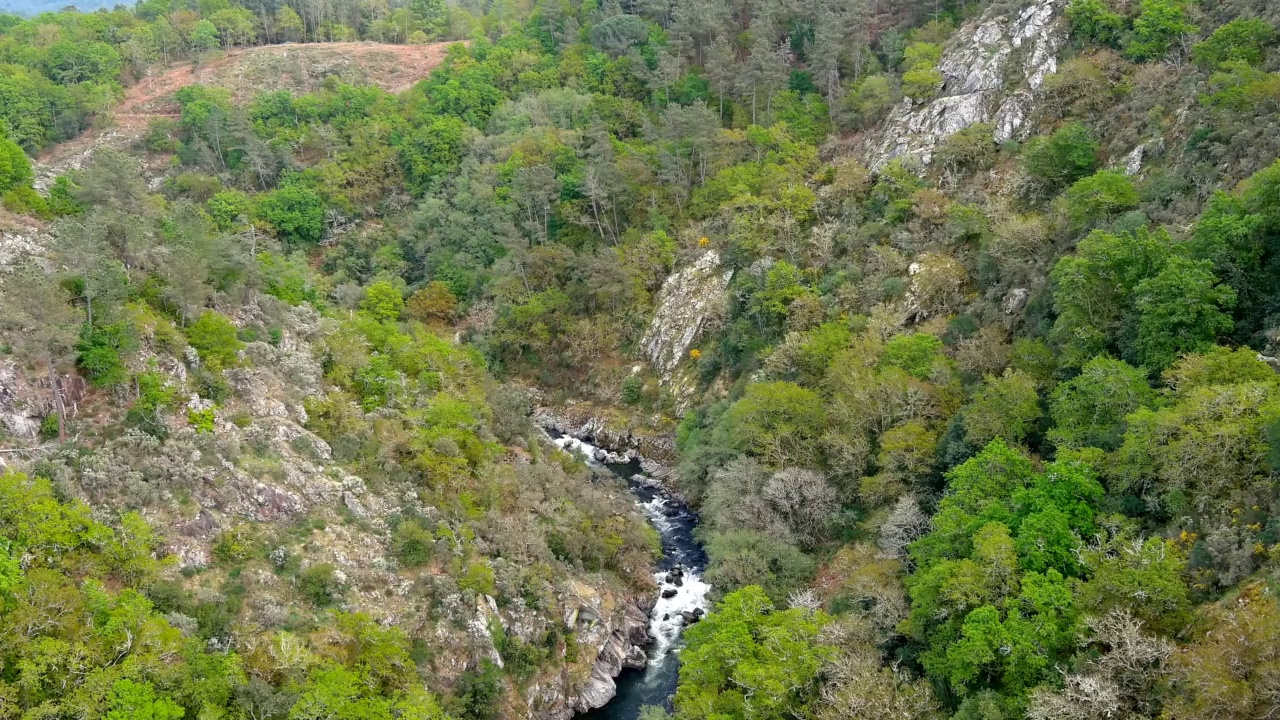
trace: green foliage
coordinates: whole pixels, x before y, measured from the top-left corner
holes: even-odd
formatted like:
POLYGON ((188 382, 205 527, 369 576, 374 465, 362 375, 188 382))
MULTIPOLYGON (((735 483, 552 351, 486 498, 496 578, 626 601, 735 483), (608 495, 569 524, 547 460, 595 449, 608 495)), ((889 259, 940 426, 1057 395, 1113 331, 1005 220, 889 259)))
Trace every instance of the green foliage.
POLYGON ((1072 0, 1065 11, 1071 22, 1073 36, 1103 45, 1114 45, 1118 43, 1125 28, 1125 18, 1111 8, 1106 0, 1072 0))
POLYGON ((1189 21, 1183 0, 1142 0, 1139 4, 1139 13, 1133 22, 1132 34, 1125 46, 1125 51, 1128 56, 1137 61, 1157 60, 1165 56, 1171 47, 1182 37, 1195 35, 1199 29, 1189 21))
MULTIPOLYGON (((1067 366, 1081 366, 1090 358, 1111 348, 1118 348, 1124 356, 1137 356, 1132 349, 1137 342, 1131 320, 1139 314, 1136 305, 1139 285, 1160 273, 1169 257, 1171 241, 1164 231, 1152 232, 1144 228, 1132 233, 1120 234, 1095 231, 1079 243, 1075 255, 1061 258, 1051 272, 1054 305, 1059 313, 1051 334, 1062 350, 1062 363, 1067 366)), ((1147 300, 1153 312, 1161 312, 1160 300, 1154 294, 1147 300)), ((1160 336, 1161 329, 1152 323, 1147 323, 1152 342, 1160 336)), ((1156 293, 1168 286, 1161 283, 1147 286, 1148 293, 1156 293)), ((1197 279, 1204 276, 1196 270, 1197 279)))
POLYGON ((644 385, 642 380, 637 374, 630 374, 621 382, 621 399, 623 403, 630 405, 638 404, 642 400, 644 385))
POLYGON ((1263 61, 1264 48, 1276 39, 1275 29, 1269 23, 1257 18, 1237 18, 1219 27, 1208 38, 1192 46, 1192 56, 1196 62, 1205 67, 1215 68, 1232 61, 1240 61, 1254 67, 1263 61))
POLYGON ((1127 176, 1121 171, 1105 170, 1075 182, 1065 193, 1066 214, 1072 227, 1077 231, 1099 226, 1125 211, 1137 208, 1139 203, 1138 192, 1127 176))
POLYGON ((317 243, 322 239, 325 229, 325 202, 317 192, 299 183, 295 182, 260 196, 256 208, 256 216, 274 227, 290 248, 306 247, 317 243))
POLYGON ((943 344, 941 340, 932 335, 920 333, 895 336, 886 343, 880 359, 881 366, 898 368, 919 379, 926 379, 932 372, 941 355, 943 344))
POLYGON ((1126 425, 1125 418, 1136 410, 1153 406, 1157 397, 1149 387, 1145 373, 1121 361, 1100 355, 1086 363, 1078 376, 1058 386, 1052 394, 1050 405, 1054 426, 1047 437, 1060 449, 1076 449, 1090 446, 1112 451, 1120 445, 1126 425))
POLYGON ((390 283, 385 281, 380 281, 369 286, 365 292, 365 297, 361 304, 362 309, 379 322, 393 322, 398 320, 404 308, 404 301, 400 290, 390 283))
POLYGON ((1031 176, 1043 182, 1051 189, 1063 187, 1091 174, 1098 167, 1100 146, 1093 132, 1080 123, 1070 123, 1047 137, 1034 138, 1024 149, 1024 167, 1031 176))
POLYGON ((392 551, 396 558, 403 567, 419 567, 428 563, 431 559, 435 542, 434 534, 415 518, 403 520, 396 525, 392 537, 392 551))
POLYGON ((732 530, 727 532, 710 534, 704 539, 710 562, 704 578, 716 587, 730 590, 755 585, 761 586, 769 597, 781 603, 793 592, 801 588, 812 578, 815 567, 813 560, 790 542, 752 530, 732 530))
POLYGON ((758 456, 767 463, 779 467, 804 463, 817 455, 819 438, 825 430, 825 414, 821 398, 815 393, 792 383, 778 382, 774 383, 758 383, 748 386, 745 396, 732 406, 727 416, 730 438, 735 447, 758 456))
POLYGON ((747 587, 726 596, 704 620, 686 631, 687 648, 682 652, 680 684, 674 699, 678 717, 695 719, 733 717, 783 720, 815 698, 819 674, 825 662, 833 657, 834 649, 820 643, 818 633, 829 621, 823 612, 800 609, 777 610, 759 587, 747 587))
POLYGON ((0 132, 0 196, 14 189, 25 188, 30 186, 34 178, 30 162, 22 148, 16 143, 0 132))
POLYGON ((187 414, 187 423, 199 433, 206 434, 211 434, 214 430, 216 415, 216 410, 212 407, 201 410, 189 410, 187 414))
POLYGON ((1218 336, 1228 333, 1235 326, 1227 311, 1234 307, 1237 295, 1234 289, 1218 284, 1209 261, 1194 261, 1175 256, 1170 258, 1163 270, 1153 277, 1145 279, 1135 287, 1135 307, 1139 315, 1135 348, 1139 362, 1157 372, 1169 366, 1182 354, 1206 350, 1214 345, 1218 336))
POLYGON ((104 720, 178 720, 184 716, 184 709, 168 697, 158 696, 153 686, 149 683, 139 683, 125 678, 115 682, 108 698, 108 709, 104 720))
POLYGON ((425 194, 433 181, 456 168, 462 157, 465 127, 462 121, 453 117, 437 117, 415 129, 400 149, 401 160, 411 186, 420 194, 425 194))
POLYGON ((468 720, 494 720, 498 717, 499 707, 504 689, 502 671, 497 665, 486 659, 481 661, 478 667, 465 671, 459 679, 456 691, 456 711, 459 717, 468 720))
POLYGON ((1083 540, 1095 533, 1094 515, 1104 491, 1089 468, 1075 460, 1059 460, 1038 474, 1025 457, 998 439, 947 475, 948 493, 941 502, 929 533, 909 547, 918 568, 907 583, 913 606, 903 629, 924 648, 922 659, 927 671, 959 693, 997 687, 1013 693, 1023 692, 1050 677, 1056 664, 1073 652, 1080 611, 1067 579, 1084 573, 1075 555, 1083 540))
POLYGON ((187 341, 199 354, 202 361, 215 370, 236 365, 237 355, 243 345, 238 338, 236 327, 227 317, 213 310, 206 310, 199 318, 186 329, 187 341))
POLYGON ((77 346, 77 364, 90 382, 98 387, 109 388, 126 382, 130 377, 123 356, 135 350, 137 342, 132 328, 124 324, 118 323, 105 326, 83 326, 77 346))
POLYGON ((317 607, 326 607, 334 603, 344 591, 344 585, 338 575, 337 567, 330 563, 316 563, 302 570, 297 579, 297 585, 299 590, 305 598, 317 607))
POLYGON ((1035 381, 1030 376, 1012 369, 999 378, 989 376, 964 411, 965 440, 972 446, 981 447, 997 437, 1011 444, 1020 444, 1033 432, 1042 413, 1035 381))

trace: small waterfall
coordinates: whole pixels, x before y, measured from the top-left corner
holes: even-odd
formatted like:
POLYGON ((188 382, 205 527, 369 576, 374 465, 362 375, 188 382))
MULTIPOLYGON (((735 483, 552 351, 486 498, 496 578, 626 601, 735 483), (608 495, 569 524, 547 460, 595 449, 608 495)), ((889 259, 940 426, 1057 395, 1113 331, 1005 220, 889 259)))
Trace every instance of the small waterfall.
POLYGON ((651 615, 649 629, 653 642, 646 650, 650 662, 644 670, 625 670, 617 679, 617 696, 605 706, 582 716, 584 720, 636 720, 643 705, 657 705, 669 708, 677 685, 682 631, 687 624, 696 621, 711 608, 707 597, 712 587, 701 579, 707 563, 706 554, 693 535, 698 522, 698 516, 682 502, 666 493, 657 483, 640 472, 635 463, 602 463, 611 455, 589 443, 572 437, 555 437, 556 444, 566 450, 583 456, 589 465, 607 469, 626 480, 640 507, 660 535, 664 554, 654 578, 659 587, 659 595, 651 615))

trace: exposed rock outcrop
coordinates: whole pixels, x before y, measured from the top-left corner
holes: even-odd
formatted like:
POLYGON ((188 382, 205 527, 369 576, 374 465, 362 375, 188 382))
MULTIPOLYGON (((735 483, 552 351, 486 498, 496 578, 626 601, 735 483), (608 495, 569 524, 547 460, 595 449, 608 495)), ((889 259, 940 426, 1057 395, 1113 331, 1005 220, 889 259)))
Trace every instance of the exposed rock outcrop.
POLYGON ((1063 0, 1039 0, 1015 15, 988 14, 958 30, 937 67, 944 80, 939 96, 921 105, 909 97, 887 117, 882 131, 868 149, 868 165, 877 169, 895 158, 904 157, 929 165, 939 143, 949 136, 978 123, 993 123, 995 142, 1022 137, 1033 102, 1047 75, 1057 71, 1057 54, 1067 40, 1066 23, 1059 17, 1063 0))
POLYGON ((723 311, 726 305, 725 293, 733 274, 733 270, 720 268, 720 256, 715 250, 707 250, 695 263, 668 277, 659 295, 658 306, 641 345, 642 352, 665 381, 669 381, 678 364, 687 354, 710 319, 723 311))

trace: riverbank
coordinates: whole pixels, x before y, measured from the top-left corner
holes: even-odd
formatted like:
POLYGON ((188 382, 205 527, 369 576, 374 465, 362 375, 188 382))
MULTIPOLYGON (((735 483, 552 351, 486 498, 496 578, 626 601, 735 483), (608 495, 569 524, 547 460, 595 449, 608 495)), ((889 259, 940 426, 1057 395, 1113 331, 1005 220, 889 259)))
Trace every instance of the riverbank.
POLYGON ((661 537, 663 556, 654 575, 658 589, 648 628, 651 643, 645 648, 647 661, 642 669, 623 670, 615 680, 615 695, 608 703, 583 715, 584 720, 637 720, 644 705, 655 705, 670 709, 678 681, 679 656, 684 628, 700 619, 709 609, 708 595, 711 588, 701 579, 707 563, 705 552, 694 536, 699 516, 657 480, 643 471, 640 458, 599 447, 586 440, 568 435, 552 428, 556 444, 587 459, 588 463, 623 478, 640 506, 661 537))

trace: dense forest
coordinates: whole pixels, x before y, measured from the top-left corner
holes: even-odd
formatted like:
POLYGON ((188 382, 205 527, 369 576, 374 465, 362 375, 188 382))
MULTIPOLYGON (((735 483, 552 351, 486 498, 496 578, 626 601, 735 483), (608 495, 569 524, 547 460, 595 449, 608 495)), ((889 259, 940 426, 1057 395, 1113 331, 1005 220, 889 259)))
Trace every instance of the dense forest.
POLYGON ((745 0, 298 2, 145 0, 132 8, 0 17, 0 408, 0 718, 415 719, 568 718, 615 609, 651 593, 657 538, 617 482, 556 449, 529 415, 581 403, 635 437, 671 438, 666 483, 698 510, 716 608, 688 630, 673 706, 645 708, 645 720, 912 718, 1263 720, 1280 707, 1280 7, 1263 0, 745 0), (111 134, 120 98, 172 67, 200 67, 254 45, 354 41, 409 44, 452 41, 442 65, 402 94, 332 76, 312 92, 185 85, 132 137, 111 134), (43 152, 97 138, 84 164, 37 184, 43 152), (670 306, 701 308, 691 331, 666 326, 670 306), (679 295, 699 266, 724 284, 679 295), (648 349, 682 335, 669 364, 648 349))

